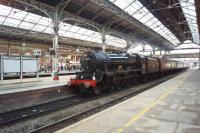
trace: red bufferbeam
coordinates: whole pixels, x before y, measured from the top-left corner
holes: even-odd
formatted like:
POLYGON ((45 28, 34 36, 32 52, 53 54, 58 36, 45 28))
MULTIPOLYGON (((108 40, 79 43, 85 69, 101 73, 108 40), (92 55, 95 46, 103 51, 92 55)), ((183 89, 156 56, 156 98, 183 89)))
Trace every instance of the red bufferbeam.
POLYGON ((95 88, 96 86, 96 80, 82 80, 72 79, 68 82, 68 86, 78 86, 83 85, 87 88, 91 88, 89 87, 95 88))

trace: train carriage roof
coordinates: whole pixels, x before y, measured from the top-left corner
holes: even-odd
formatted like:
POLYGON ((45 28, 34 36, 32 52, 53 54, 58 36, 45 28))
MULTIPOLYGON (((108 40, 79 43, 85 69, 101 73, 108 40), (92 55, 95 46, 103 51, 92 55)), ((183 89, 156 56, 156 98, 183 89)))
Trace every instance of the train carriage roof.
POLYGON ((139 57, 140 58, 147 58, 145 56, 137 53, 134 53, 130 55, 135 55, 139 57))

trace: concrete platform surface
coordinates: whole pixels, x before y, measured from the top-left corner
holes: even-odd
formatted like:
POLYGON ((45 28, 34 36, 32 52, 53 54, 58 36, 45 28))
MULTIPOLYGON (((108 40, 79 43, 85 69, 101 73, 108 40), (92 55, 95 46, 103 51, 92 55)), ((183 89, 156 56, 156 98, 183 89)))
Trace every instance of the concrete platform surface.
POLYGON ((103 111, 85 119, 72 125, 58 131, 56 133, 200 133, 200 71, 196 69, 191 69, 186 72, 163 83, 134 97, 103 111))
POLYGON ((69 80, 73 75, 67 75, 65 76, 59 76, 59 80, 53 80, 53 78, 52 77, 48 77, 32 78, 25 79, 19 80, 21 79, 8 80, 4 80, 0 85, 0 95, 4 94, 20 92, 32 90, 42 89, 45 88, 61 86, 67 85, 67 83, 69 80))

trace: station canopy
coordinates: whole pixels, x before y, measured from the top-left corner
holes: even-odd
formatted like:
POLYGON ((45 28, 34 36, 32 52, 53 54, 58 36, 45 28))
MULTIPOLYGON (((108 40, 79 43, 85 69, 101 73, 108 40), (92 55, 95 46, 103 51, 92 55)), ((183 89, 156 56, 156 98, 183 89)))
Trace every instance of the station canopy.
MULTIPOLYGON (((4 5, 0 5, 0 25, 2 25, 16 28, 28 30, 36 32, 51 34, 53 34, 51 19, 41 16, 25 11, 24 11, 10 7, 4 5)), ((101 43, 101 34, 98 32, 84 28, 80 27, 77 25, 72 25, 67 23, 61 22, 59 26, 59 35, 61 36, 78 39, 95 42, 97 43, 101 43)), ((106 35, 106 43, 109 45, 123 48, 126 47, 126 43, 125 40, 115 37, 108 35, 106 35)))
MULTIPOLYGON (((173 0, 169 0, 169 2, 163 2, 157 0, 147 1, 144 2, 140 0, 106 0, 108 1, 127 13, 138 21, 146 27, 148 32, 149 28, 159 34, 168 41, 175 46, 180 45, 184 40, 191 39, 194 43, 199 44, 199 31, 197 21, 197 16, 198 16, 196 8, 198 9, 197 0, 194 3, 194 0, 174 0, 171 2, 173 0), (175 14, 172 18, 173 21, 168 22, 162 18, 160 18, 164 16, 162 10, 164 8, 166 15, 170 12, 175 14), (179 20, 179 19, 176 20, 173 18, 182 16, 184 18, 179 20), (177 9, 178 13, 173 11, 172 9, 177 9), (173 22, 173 24, 178 26, 172 26, 171 22, 173 22), (154 13, 155 10, 158 14, 154 13), (155 7, 151 5, 156 5, 155 7), (168 6, 165 4, 169 4, 168 6)), ((3 5, 0 5, 0 25, 8 26, 20 29, 23 29, 36 32, 49 34, 53 34, 52 29, 52 24, 50 19, 46 17, 34 14, 24 10, 20 10, 15 8, 3 5)), ((60 22, 59 34, 60 36, 78 39, 100 43, 102 42, 102 37, 100 33, 96 31, 90 30, 92 29, 84 25, 84 28, 77 24, 71 24, 64 22, 60 22)), ((118 38, 110 35, 106 35, 106 44, 118 47, 126 47, 126 40, 118 38)), ((106 11, 104 8, 102 11, 106 11)), ((132 32, 126 33, 134 32, 134 27, 132 32)))

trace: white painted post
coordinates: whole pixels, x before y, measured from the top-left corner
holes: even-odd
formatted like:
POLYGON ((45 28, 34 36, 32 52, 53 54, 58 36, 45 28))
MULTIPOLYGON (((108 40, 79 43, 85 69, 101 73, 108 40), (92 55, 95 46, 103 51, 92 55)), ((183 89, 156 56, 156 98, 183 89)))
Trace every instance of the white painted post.
POLYGON ((105 47, 106 43, 105 45, 106 40, 104 32, 102 35, 102 52, 105 52, 105 47))
POLYGON ((106 51, 105 47, 106 49, 106 30, 105 25, 102 30, 101 37, 102 35, 102 52, 105 52, 106 51))
POLYGON ((37 64, 36 62, 37 68, 36 78, 39 78, 39 74, 38 63, 39 65, 38 61, 38 57, 36 55, 36 60, 37 64))
POLYGON ((200 69, 200 48, 199 50, 199 71, 200 69))
POLYGON ((126 45, 127 43, 126 51, 127 49, 126 53, 130 47, 131 43, 132 42, 128 39, 126 39, 126 45))
POLYGON ((0 58, 0 65, 1 71, 0 69, 1 75, 1 81, 3 81, 3 74, 4 76, 3 67, 3 55, 1 53, 0 58))
POLYGON ((23 56, 21 54, 20 59, 20 78, 22 81, 23 77, 23 56))
POLYGON ((53 69, 52 73, 53 79, 54 80, 59 80, 58 71, 58 55, 57 51, 58 45, 58 35, 59 25, 60 23, 58 17, 58 13, 56 13, 52 21, 53 25, 53 29, 54 33, 53 38, 53 48, 55 52, 55 55, 53 55, 53 67, 52 65, 53 69))
POLYGON ((142 44, 142 50, 144 56, 145 54, 145 45, 147 44, 142 44))
POLYGON ((153 55, 155 55, 155 47, 152 47, 153 51, 153 55))

